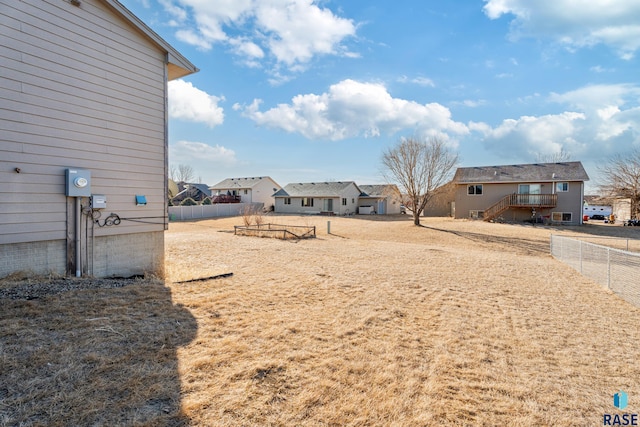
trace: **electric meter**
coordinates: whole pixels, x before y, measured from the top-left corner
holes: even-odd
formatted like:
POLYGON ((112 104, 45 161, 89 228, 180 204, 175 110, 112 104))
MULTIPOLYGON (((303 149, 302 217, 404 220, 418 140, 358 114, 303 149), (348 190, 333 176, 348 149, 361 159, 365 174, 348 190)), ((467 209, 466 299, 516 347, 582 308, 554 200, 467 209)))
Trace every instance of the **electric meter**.
POLYGON ((71 197, 87 197, 91 196, 91 174, 89 170, 71 168, 65 169, 65 195, 71 197))

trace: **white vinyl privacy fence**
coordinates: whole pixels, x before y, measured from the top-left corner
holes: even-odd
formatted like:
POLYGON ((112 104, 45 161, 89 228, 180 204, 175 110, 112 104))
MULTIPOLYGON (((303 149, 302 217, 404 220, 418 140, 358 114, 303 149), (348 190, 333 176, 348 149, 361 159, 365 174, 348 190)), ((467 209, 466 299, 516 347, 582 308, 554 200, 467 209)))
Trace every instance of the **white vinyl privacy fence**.
POLYGON ((551 235, 551 253, 553 257, 567 264, 585 276, 610 289, 622 298, 640 308, 640 254, 624 250, 612 248, 557 235, 551 235))
POLYGON ((172 206, 168 208, 169 221, 198 219, 229 216, 240 216, 249 207, 255 210, 262 211, 264 204, 262 203, 229 203, 225 204, 219 203, 220 204, 185 206, 172 206))

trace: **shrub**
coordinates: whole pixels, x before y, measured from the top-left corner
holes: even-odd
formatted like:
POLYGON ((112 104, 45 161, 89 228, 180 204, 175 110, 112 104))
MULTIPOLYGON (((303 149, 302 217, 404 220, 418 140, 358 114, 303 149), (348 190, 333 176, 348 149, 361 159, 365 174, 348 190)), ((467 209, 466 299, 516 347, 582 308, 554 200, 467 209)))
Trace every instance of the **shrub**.
POLYGON ((206 197, 202 202, 201 204, 204 205, 211 205, 212 203, 212 201, 210 197, 206 197))
POLYGON ((244 225, 247 227, 251 225, 252 224, 253 210, 252 206, 249 203, 242 208, 241 213, 244 225))
POLYGON ((264 222, 264 220, 263 213, 261 209, 256 208, 255 210, 254 208, 253 219, 254 221, 257 226, 261 226, 264 222))
POLYGON ((185 199, 179 204, 182 206, 193 206, 199 204, 191 198, 190 197, 185 199))

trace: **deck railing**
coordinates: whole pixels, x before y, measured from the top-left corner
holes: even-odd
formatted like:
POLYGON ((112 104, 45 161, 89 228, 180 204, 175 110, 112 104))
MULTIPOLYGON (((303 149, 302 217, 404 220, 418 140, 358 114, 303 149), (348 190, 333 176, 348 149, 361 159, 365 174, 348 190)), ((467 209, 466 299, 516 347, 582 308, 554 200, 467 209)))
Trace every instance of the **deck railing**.
POLYGON ((514 193, 506 196, 490 207, 484 210, 484 221, 490 221, 508 209, 514 207, 532 207, 530 208, 555 207, 557 204, 557 194, 532 194, 526 193, 522 194, 514 193))
POLYGON ((510 194, 510 206, 513 207, 520 206, 527 207, 525 206, 538 207, 555 207, 557 204, 557 194, 528 194, 510 194))

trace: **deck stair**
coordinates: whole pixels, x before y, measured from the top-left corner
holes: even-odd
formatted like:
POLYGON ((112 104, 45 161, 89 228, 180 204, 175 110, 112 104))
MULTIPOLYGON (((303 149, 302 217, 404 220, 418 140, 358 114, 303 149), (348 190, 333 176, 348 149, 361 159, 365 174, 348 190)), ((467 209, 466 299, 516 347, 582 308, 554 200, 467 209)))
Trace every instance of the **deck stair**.
POLYGON ((552 208, 557 205, 557 194, 522 194, 514 193, 506 196, 501 199, 496 203, 488 208, 484 212, 484 221, 491 221, 509 209, 514 208, 528 208, 533 209, 552 208))

